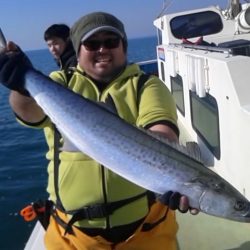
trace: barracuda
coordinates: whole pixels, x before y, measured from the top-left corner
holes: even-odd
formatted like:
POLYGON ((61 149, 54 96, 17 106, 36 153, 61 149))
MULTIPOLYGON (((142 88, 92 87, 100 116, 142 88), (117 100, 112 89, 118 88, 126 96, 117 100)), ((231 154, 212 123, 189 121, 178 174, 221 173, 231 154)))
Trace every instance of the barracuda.
POLYGON ((198 209, 204 213, 237 221, 246 222, 250 222, 250 203, 244 196, 225 180, 211 170, 204 166, 199 160, 192 156, 185 147, 169 142, 164 142, 139 129, 134 126, 129 124, 114 114, 96 103, 76 94, 51 80, 38 72, 31 70, 26 73, 25 84, 26 88, 62 133, 82 152, 88 155, 114 172, 135 183, 140 186, 157 193, 162 194, 169 190, 177 191, 185 195, 189 198, 190 206, 198 209))

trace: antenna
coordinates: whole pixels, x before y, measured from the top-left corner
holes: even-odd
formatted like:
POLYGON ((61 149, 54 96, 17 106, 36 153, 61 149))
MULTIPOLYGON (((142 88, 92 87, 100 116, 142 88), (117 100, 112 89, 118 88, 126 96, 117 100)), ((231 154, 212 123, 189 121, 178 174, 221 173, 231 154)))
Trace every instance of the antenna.
POLYGON ((161 17, 166 10, 172 5, 173 1, 174 0, 169 0, 168 2, 165 0, 164 0, 162 9, 158 16, 157 17, 157 18, 161 17))
POLYGON ((241 12, 242 8, 240 2, 240 0, 228 0, 228 5, 227 10, 229 18, 232 19, 234 18, 241 12))
POLYGON ((5 37, 0 27, 0 52, 6 48, 7 44, 5 37))

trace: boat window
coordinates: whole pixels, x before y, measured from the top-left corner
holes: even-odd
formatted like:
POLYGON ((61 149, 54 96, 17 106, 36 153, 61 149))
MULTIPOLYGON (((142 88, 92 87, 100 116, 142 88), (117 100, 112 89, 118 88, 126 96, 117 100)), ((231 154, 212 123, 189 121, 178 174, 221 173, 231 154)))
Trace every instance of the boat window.
POLYGON ((218 47, 227 48, 229 48, 230 49, 232 54, 235 55, 237 55, 250 56, 250 41, 243 39, 236 39, 238 40, 229 41, 221 43, 218 44, 218 47))
POLYGON ((176 105, 179 110, 182 114, 184 117, 185 115, 184 97, 183 88, 183 83, 182 78, 181 76, 177 74, 177 76, 175 77, 170 76, 171 86, 171 91, 176 103, 176 105))
POLYGON ((217 159, 220 159, 220 149, 219 128, 219 117, 218 108, 216 100, 212 96, 208 94, 203 98, 198 97, 195 93, 190 91, 191 109, 191 113, 192 125, 194 129, 217 159))
POLYGON ((162 31, 159 29, 157 29, 157 35, 158 41, 158 45, 161 45, 162 43, 162 31))
POLYGON ((160 75, 161 73, 161 79, 164 83, 165 81, 165 77, 164 64, 163 62, 160 62, 161 70, 160 75))
POLYGON ((179 39, 186 38, 198 37, 217 33, 221 31, 223 27, 222 21, 220 16, 218 13, 211 11, 206 11, 204 12, 194 13, 175 17, 170 21, 170 25, 172 33, 175 37, 179 39))

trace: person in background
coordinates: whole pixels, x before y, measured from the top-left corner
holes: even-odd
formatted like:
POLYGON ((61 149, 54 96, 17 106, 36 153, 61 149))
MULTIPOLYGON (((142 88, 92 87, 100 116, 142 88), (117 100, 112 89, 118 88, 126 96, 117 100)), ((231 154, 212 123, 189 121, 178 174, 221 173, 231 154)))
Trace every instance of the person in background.
MULTIPOLYGON (((57 134, 55 126, 24 88, 24 76, 26 71, 33 67, 27 57, 13 42, 9 42, 6 51, 0 55, 0 81, 7 87, 11 89, 10 98, 10 104, 17 118, 21 123, 34 128, 44 128, 49 150, 47 157, 50 161, 48 168, 49 177, 47 190, 53 203, 45 236, 45 244, 47 249, 109 250, 113 249, 122 250, 177 250, 176 236, 178 227, 175 217, 175 209, 197 215, 198 210, 189 207, 188 198, 176 192, 169 191, 162 195, 157 197, 147 190, 123 178, 111 171, 81 152, 75 152, 59 151, 62 141, 60 137, 56 141, 57 134)), ((130 123, 167 138, 171 141, 178 141, 179 131, 177 125, 176 105, 170 92, 164 83, 157 77, 153 75, 145 78, 141 88, 139 83, 145 74, 141 71, 138 64, 127 64, 127 50, 128 42, 123 23, 113 15, 103 12, 93 12, 82 17, 71 27, 71 38, 78 61, 78 65, 69 82, 65 82, 65 71, 55 71, 50 75, 53 80, 79 94, 94 101, 112 104, 118 115, 130 123)))
POLYGON ((61 70, 64 70, 70 67, 75 67, 77 64, 77 60, 75 52, 70 39, 70 29, 67 25, 63 24, 54 24, 49 27, 48 27, 44 33, 44 39, 46 42, 50 52, 56 61, 57 65, 59 66, 61 70))

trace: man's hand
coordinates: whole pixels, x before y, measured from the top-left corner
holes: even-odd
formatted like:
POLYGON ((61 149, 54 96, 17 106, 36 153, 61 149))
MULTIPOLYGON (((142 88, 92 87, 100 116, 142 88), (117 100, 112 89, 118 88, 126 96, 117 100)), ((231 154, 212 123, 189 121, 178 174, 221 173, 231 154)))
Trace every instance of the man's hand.
POLYGON ((190 208, 188 198, 185 196, 184 196, 177 192, 169 191, 165 193, 158 198, 161 203, 168 206, 170 209, 174 210, 178 209, 180 212, 185 213, 189 210, 191 214, 195 215, 199 213, 199 210, 194 208, 190 208))
POLYGON ((25 74, 29 69, 33 68, 32 64, 28 58, 18 46, 12 42, 9 42, 5 51, 1 53, 0 54, 0 83, 1 83, 8 88, 12 90, 18 91, 20 93, 24 95, 29 96, 29 94, 27 90, 25 90, 24 86, 25 74))

